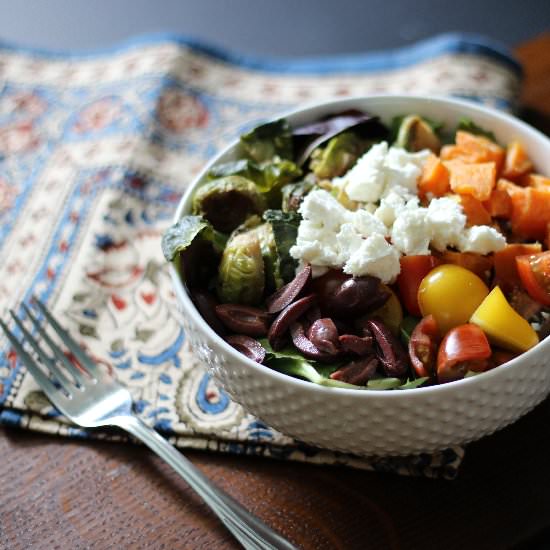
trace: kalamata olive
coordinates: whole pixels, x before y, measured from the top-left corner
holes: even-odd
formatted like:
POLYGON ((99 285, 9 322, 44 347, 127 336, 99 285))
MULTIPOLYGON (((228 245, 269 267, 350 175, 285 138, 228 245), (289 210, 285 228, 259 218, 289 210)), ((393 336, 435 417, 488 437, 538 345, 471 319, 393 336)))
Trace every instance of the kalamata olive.
POLYGON ((231 335, 226 338, 227 342, 238 351, 250 359, 261 364, 265 358, 266 352, 262 345, 257 340, 245 335, 231 335))
POLYGON ((286 339, 286 334, 291 324, 304 314, 306 311, 317 303, 317 296, 313 293, 294 302, 281 311, 269 329, 268 338, 270 344, 274 350, 280 349, 284 346, 286 339))
POLYGON ((216 309, 217 301, 213 295, 203 290, 195 289, 191 291, 191 297, 193 302, 202 316, 205 320, 215 332, 222 336, 224 336, 227 332, 224 325, 220 321, 216 314, 215 307, 216 309))
POLYGON ((372 355, 352 361, 331 374, 329 378, 341 381, 351 384, 358 385, 366 385, 369 380, 375 375, 378 365, 378 359, 372 355))
POLYGON ((273 314, 281 311, 295 300, 310 279, 311 277, 311 266, 307 264, 301 272, 291 281, 282 287, 266 300, 267 312, 273 314))
POLYGON ((353 334, 345 334, 340 336, 339 337, 339 342, 343 351, 353 353, 360 356, 372 354, 373 348, 373 336, 365 336, 361 337, 353 334))
POLYGON ((222 304, 216 306, 215 310, 218 317, 227 328, 236 333, 257 337, 265 336, 268 332, 269 326, 269 315, 263 310, 254 307, 237 304, 222 304))
POLYGON ((381 286, 381 282, 378 278, 370 276, 358 277, 353 277, 346 275, 339 271, 331 270, 324 275, 313 281, 312 286, 314 290, 319 296, 320 307, 324 315, 345 318, 360 316, 381 306, 389 297, 389 293, 381 286))
POLYGON ((315 321, 309 329, 307 335, 309 339, 320 351, 334 355, 336 355, 339 351, 339 339, 338 331, 333 321, 329 318, 323 318, 315 321))
POLYGON ((400 342, 383 323, 383 322, 377 319, 371 319, 366 322, 372 333, 376 342, 377 354, 379 360, 386 375, 390 377, 401 377, 405 375, 408 369, 408 355, 403 348, 400 342))
POLYGON ((302 323, 298 322, 291 323, 290 329, 292 340, 295 347, 307 358, 323 362, 330 362, 334 360, 338 353, 337 349, 335 353, 329 353, 322 351, 313 344, 306 336, 302 323))

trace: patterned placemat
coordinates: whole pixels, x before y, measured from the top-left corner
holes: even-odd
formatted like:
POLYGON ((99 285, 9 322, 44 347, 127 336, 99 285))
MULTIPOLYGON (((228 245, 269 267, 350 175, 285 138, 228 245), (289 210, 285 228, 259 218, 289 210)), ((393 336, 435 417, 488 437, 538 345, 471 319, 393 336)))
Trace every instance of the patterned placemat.
MULTIPOLYGON (((169 225, 181 193, 206 160, 235 136, 266 118, 301 103, 369 93, 402 92, 450 94, 506 109, 513 109, 520 84, 520 69, 504 50, 482 38, 462 35, 443 35, 401 50, 319 59, 267 60, 231 55, 178 37, 160 36, 138 39, 109 51, 77 54, 42 52, 3 45, 0 50, 0 250, 0 312, 5 319, 8 307, 20 310, 20 303, 37 294, 96 358, 131 389, 137 412, 181 447, 257 455, 435 477, 455 477, 464 449, 455 448, 433 455, 386 459, 369 459, 312 448, 279 433, 248 414, 217 387, 187 345, 160 245, 161 232, 169 225)), ((51 407, 2 335, 0 339, 0 423, 67 436, 121 437, 107 432, 87 432, 72 426, 51 407)))

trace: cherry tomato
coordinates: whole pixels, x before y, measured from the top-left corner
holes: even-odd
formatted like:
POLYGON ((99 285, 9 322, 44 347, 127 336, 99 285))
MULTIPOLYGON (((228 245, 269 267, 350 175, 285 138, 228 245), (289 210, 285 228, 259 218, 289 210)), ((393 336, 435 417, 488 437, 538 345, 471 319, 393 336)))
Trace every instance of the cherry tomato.
POLYGON ((415 372, 418 377, 433 377, 435 371, 438 347, 440 340, 439 330, 437 324, 433 315, 429 315, 421 320, 414 329, 411 335, 408 348, 412 366, 415 372))
POLYGON ((433 315, 440 330, 442 336, 449 330, 468 321, 475 310, 488 294, 489 290, 483 281, 471 271, 456 265, 446 264, 435 268, 422 280, 418 292, 418 300, 422 316, 433 315))
POLYGON ((402 303, 407 311, 413 316, 420 317, 421 313, 418 302, 418 289, 423 278, 435 267, 439 264, 438 259, 431 255, 412 255, 410 256, 403 256, 400 260, 400 265, 401 269, 396 281, 401 299, 402 303))
POLYGON ((520 256, 516 257, 516 261, 519 275, 524 288, 533 299, 546 306, 550 306, 550 251, 546 251, 538 254, 520 256))
POLYGON ((492 352, 486 336, 480 328, 472 324, 464 324, 454 328, 447 333, 440 346, 437 357, 437 376, 440 383, 444 383, 463 378, 467 371, 483 372, 491 367, 490 359, 492 352))

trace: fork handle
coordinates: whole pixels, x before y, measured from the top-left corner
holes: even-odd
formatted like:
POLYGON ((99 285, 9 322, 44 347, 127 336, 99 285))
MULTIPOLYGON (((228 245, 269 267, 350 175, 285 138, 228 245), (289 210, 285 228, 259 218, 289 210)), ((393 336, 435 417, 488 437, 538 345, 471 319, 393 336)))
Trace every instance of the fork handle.
POLYGON ((128 432, 141 441, 171 466, 203 499, 245 548, 256 548, 278 550, 297 550, 294 546, 280 535, 243 507, 232 497, 217 487, 191 462, 155 430, 147 425, 138 416, 130 415, 111 419, 112 423, 128 432))

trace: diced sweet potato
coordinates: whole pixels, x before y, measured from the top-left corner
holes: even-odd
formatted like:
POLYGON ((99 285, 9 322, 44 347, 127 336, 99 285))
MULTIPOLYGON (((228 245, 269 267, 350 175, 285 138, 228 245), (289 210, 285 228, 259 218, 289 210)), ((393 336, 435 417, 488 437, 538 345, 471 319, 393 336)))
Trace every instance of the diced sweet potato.
POLYGON ((525 186, 538 187, 542 188, 546 187, 550 188, 550 178, 542 175, 534 173, 524 175, 520 180, 520 183, 525 186))
POLYGON ((492 221, 491 216, 482 202, 470 195, 465 194, 460 196, 460 203, 467 218, 467 226, 478 225, 490 225, 492 221))
POLYGON ((491 217, 508 219, 511 215, 512 209, 512 204, 511 199, 507 191, 498 187, 492 190, 491 195, 487 201, 483 202, 483 205, 491 217))
POLYGON ((455 139, 456 145, 462 149, 479 155, 484 159, 480 162, 494 162, 498 173, 501 171, 505 158, 505 150, 500 146, 489 139, 483 136, 476 135, 465 131, 457 131, 455 139))
POLYGON ((550 222, 550 188, 528 187, 522 188, 523 193, 514 192, 511 196, 512 204, 512 208, 511 223, 513 232, 522 237, 527 238, 536 239, 542 241, 546 238, 547 227, 550 222))
POLYGON ((444 145, 440 151, 440 158, 444 161, 451 161, 458 160, 468 164, 484 162, 487 160, 484 152, 466 150, 459 146, 455 145, 444 145))
POLYGON ((503 170, 502 171, 502 177, 515 181, 518 181, 523 176, 533 171, 533 165, 525 150, 520 142, 516 140, 511 142, 507 147, 503 170))
POLYGON ((531 244, 509 244, 503 249, 494 253, 495 283, 499 285, 505 293, 511 292, 514 287, 521 287, 521 281, 517 269, 516 256, 536 254, 542 251, 542 247, 540 243, 533 243, 531 244))
POLYGON ((448 170, 437 156, 432 154, 427 160, 424 165, 422 173, 418 183, 418 188, 420 196, 426 196, 427 193, 431 193, 433 196, 440 197, 446 194, 450 189, 449 177, 450 177, 448 170))
POLYGON ((474 164, 469 164, 457 160, 445 162, 445 166, 449 169, 450 175, 450 186, 453 191, 460 194, 466 194, 471 195, 479 201, 484 201, 489 199, 496 182, 496 167, 494 162, 489 162, 474 164))
POLYGON ((511 197, 515 194, 523 195, 523 187, 501 177, 497 182, 496 189, 504 191, 511 197))

